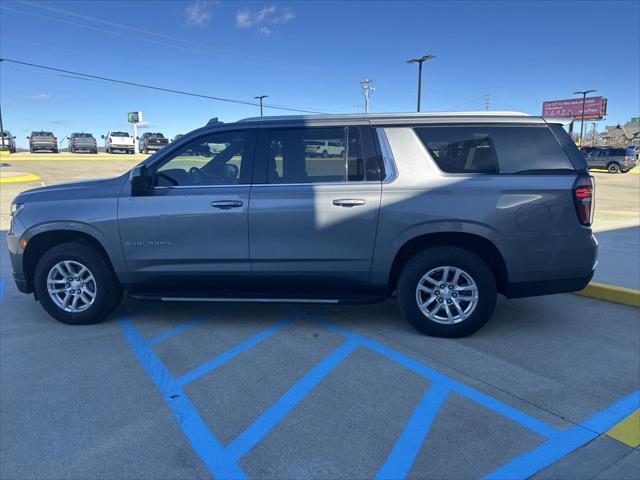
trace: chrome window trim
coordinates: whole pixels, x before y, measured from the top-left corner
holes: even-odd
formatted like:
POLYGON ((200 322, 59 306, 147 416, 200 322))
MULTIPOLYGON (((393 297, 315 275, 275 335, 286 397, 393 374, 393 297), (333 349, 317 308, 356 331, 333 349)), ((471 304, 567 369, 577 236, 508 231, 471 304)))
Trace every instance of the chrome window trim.
POLYGON ((385 169, 385 177, 382 181, 382 183, 392 183, 398 176, 395 160, 386 135, 385 129, 382 127, 376 127, 375 130, 378 140, 385 169))

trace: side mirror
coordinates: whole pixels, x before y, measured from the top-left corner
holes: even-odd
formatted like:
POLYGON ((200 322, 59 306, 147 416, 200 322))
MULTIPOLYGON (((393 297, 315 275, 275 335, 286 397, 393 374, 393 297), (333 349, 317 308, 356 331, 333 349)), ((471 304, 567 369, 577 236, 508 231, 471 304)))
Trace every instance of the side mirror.
POLYGON ((101 135, 101 139, 105 139, 105 136, 103 135, 101 135))
POLYGON ((150 180, 147 169, 146 165, 138 165, 131 170, 130 175, 131 192, 132 196, 143 196, 149 193, 150 187, 150 180))
POLYGON ((141 138, 139 137, 134 137, 137 139, 135 140, 139 140, 141 138))

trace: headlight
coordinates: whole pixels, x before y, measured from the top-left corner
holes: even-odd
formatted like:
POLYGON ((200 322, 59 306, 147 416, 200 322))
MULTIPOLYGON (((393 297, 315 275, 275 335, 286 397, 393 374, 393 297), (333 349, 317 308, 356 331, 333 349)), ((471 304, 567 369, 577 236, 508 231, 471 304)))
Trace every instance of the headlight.
POLYGON ((10 214, 13 218, 14 217, 20 214, 20 213, 24 207, 24 204, 14 203, 12 203, 11 206, 10 214))

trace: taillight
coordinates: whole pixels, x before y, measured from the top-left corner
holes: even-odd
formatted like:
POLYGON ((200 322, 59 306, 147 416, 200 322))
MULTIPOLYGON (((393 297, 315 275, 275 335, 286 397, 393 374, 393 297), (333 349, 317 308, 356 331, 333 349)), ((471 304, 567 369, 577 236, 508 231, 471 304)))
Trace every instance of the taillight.
POLYGON ((72 142, 75 146, 77 140, 75 137, 72 141, 72 142))
POLYGON ((586 175, 577 178, 573 186, 573 194, 576 211, 579 220, 582 225, 589 226, 593 223, 594 201, 594 197, 595 185, 593 177, 586 175))
POLYGON ((53 141, 56 142, 57 142, 57 138, 55 137, 53 137, 53 141))
POLYGON ((110 136, 109 138, 109 142, 111 145, 112 141, 112 139, 110 136))
POLYGON ((632 161, 633 159, 633 157, 629 156, 625 156, 624 161, 626 163, 628 163, 632 161))

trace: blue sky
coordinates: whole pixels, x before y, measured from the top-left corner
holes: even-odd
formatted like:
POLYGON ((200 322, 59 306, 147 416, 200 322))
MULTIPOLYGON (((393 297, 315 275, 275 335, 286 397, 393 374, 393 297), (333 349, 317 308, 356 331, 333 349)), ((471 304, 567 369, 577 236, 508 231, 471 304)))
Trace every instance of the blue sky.
MULTIPOLYGON (((2 57, 157 86, 249 101, 258 94, 270 95, 264 102, 330 112, 361 112, 363 100, 359 82, 366 77, 373 79, 376 90, 371 96, 372 111, 414 111, 418 68, 404 63, 407 59, 429 53, 437 56, 425 66, 422 110, 483 109, 482 96, 490 93, 491 109, 540 113, 542 101, 571 97, 574 90, 595 89, 609 100, 606 124, 615 124, 640 115, 640 1, 433 2, 351 2, 93 1, 1 0, 0 5, 0 53, 2 57)), ((259 114, 257 107, 194 98, 95 81, 80 80, 3 62, 0 68, 0 98, 5 128, 18 137, 19 145, 25 146, 28 133, 35 129, 52 130, 59 137, 80 129, 98 136, 110 129, 127 129, 126 111, 141 110, 150 128, 171 137, 198 127, 215 115, 225 122, 259 114)), ((265 114, 287 114, 267 109, 265 114)))

